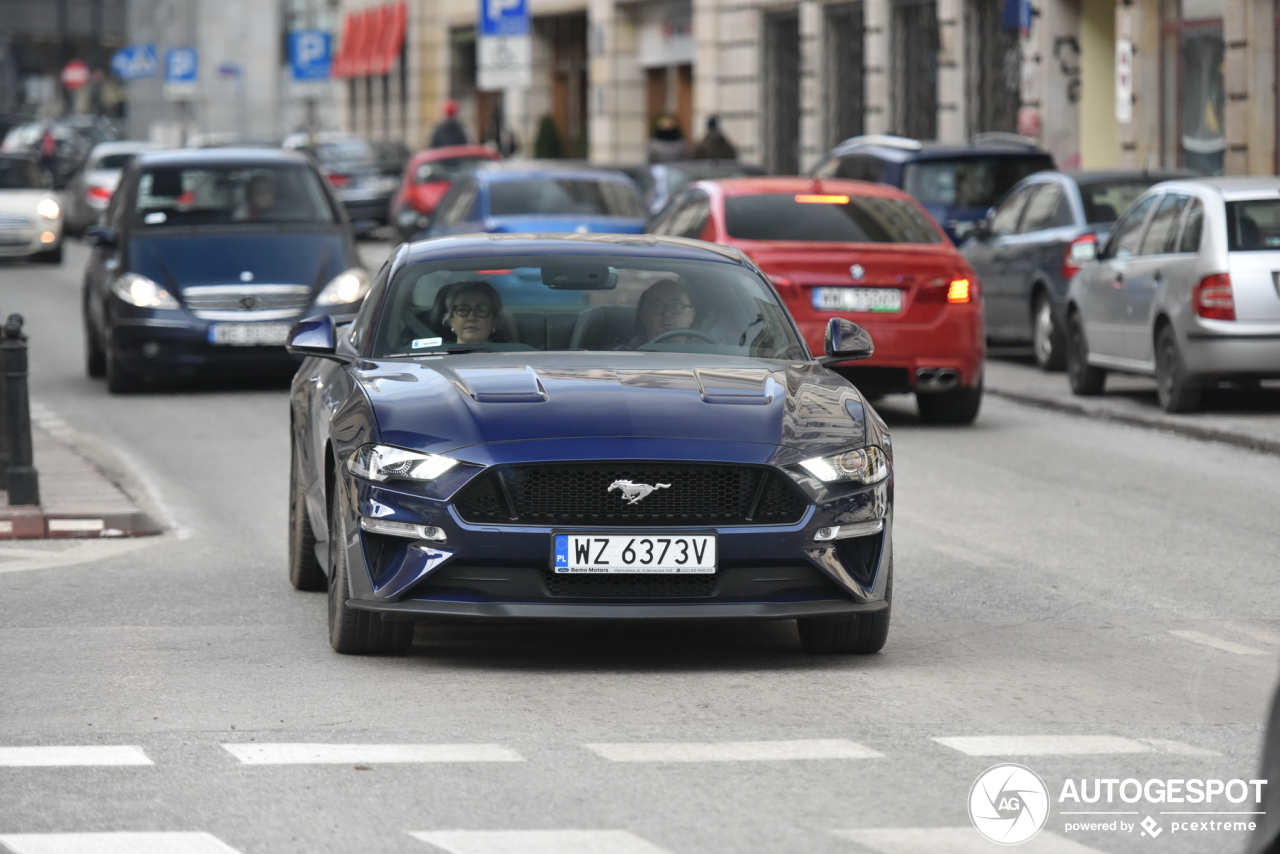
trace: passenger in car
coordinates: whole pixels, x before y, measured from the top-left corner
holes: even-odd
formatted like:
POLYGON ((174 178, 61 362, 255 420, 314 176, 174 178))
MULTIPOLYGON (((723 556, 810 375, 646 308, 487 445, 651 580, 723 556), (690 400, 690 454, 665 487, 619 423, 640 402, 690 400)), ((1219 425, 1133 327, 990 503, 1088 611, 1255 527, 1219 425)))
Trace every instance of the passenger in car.
MULTIPOLYGON (((662 279, 650 286, 641 296, 637 304, 636 320, 637 334, 626 344, 626 349, 633 349, 651 341, 663 334, 692 327, 698 314, 688 289, 675 279, 662 279)), ((663 340, 668 343, 683 343, 690 339, 686 336, 674 335, 663 340)))
POLYGON ((498 315, 502 310, 502 302, 499 294, 488 282, 477 280, 456 283, 450 287, 446 301, 445 321, 456 337, 457 344, 483 343, 498 340, 501 336, 495 337, 498 315))

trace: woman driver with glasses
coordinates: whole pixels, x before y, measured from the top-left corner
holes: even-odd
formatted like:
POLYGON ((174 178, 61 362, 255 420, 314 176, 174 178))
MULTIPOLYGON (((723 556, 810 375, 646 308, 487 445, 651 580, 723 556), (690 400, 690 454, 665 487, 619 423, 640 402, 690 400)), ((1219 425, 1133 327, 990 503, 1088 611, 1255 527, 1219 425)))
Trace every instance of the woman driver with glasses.
POLYGON ((459 282, 452 287, 446 302, 446 321, 454 333, 459 344, 473 344, 493 341, 498 313, 503 309, 500 295, 489 283, 482 281, 459 282))

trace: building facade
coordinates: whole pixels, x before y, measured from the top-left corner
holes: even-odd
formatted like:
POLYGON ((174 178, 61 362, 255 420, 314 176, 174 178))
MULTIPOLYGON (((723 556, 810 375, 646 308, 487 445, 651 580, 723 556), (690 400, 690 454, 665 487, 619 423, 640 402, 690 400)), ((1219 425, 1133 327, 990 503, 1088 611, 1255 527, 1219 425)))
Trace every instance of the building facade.
POLYGON ((484 92, 476 87, 476 0, 340 0, 339 49, 376 54, 377 35, 403 10, 403 39, 381 42, 384 59, 344 69, 340 125, 351 132, 423 146, 447 99, 454 99, 472 139, 494 139, 504 127, 515 131, 527 155, 550 119, 562 155, 612 163, 643 161, 650 129, 658 115, 671 114, 693 142, 714 114, 743 159, 782 173, 805 172, 834 144, 850 136, 874 132, 959 142, 983 132, 1017 133, 1039 141, 1063 168, 1186 167, 1209 173, 1272 174, 1277 168, 1277 0, 801 0, 531 0, 533 49, 531 86, 517 90, 484 92))

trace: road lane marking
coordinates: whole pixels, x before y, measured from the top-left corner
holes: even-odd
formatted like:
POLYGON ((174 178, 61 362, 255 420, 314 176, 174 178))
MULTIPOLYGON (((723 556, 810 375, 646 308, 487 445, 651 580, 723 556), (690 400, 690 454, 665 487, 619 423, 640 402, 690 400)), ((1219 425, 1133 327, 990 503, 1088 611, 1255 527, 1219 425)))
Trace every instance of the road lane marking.
MULTIPOLYGON (((997 851, 1006 851, 1012 848, 987 841, 971 827, 938 827, 934 828, 893 828, 842 830, 832 830, 833 834, 861 845, 881 854, 920 854, 924 852, 944 852, 948 854, 990 854, 997 851)), ((1047 831, 1043 831, 1032 839, 1016 846, 1017 854, 1103 854, 1098 850, 1047 831)))
POLYGON ((1198 747, 1174 740, 1146 738, 1138 739, 1138 740, 1155 748, 1160 752, 1183 755, 1198 756, 1220 756, 1220 752, 1205 748, 1198 747))
POLYGON ((1238 632, 1246 635, 1264 644, 1280 646, 1280 634, 1262 629, 1237 623, 1227 623, 1228 627, 1238 632))
POLYGON ((606 759, 617 762, 698 762, 884 758, 881 753, 851 741, 840 739, 828 740, 759 741, 753 742, 673 743, 631 743, 587 744, 586 747, 606 759))
POLYGON ((505 831, 435 831, 409 832, 413 837, 452 854, 672 854, 666 850, 626 831, 612 830, 509 830, 505 831))
POLYGON ((0 748, 0 766, 9 767, 105 766, 136 766, 153 764, 139 746, 10 746, 0 748))
POLYGON ((243 764, 256 765, 322 764, 456 763, 461 762, 521 762, 524 758, 514 750, 495 744, 339 744, 317 743, 228 743, 220 745, 243 764))
POLYGON ((1152 746, 1136 740, 1116 736, 1098 735, 1042 735, 1038 736, 978 736, 933 738, 932 740, 971 756, 1030 756, 1146 753, 1155 752, 1152 746))
POLYGON ((109 832, 101 833, 0 834, 0 842, 14 854, 240 854, 240 852, 208 833, 196 832, 109 832))
POLYGON ((1170 634, 1183 639, 1223 651, 1239 655, 1268 655, 1265 651, 1231 642, 1194 630, 1171 630, 1170 634))

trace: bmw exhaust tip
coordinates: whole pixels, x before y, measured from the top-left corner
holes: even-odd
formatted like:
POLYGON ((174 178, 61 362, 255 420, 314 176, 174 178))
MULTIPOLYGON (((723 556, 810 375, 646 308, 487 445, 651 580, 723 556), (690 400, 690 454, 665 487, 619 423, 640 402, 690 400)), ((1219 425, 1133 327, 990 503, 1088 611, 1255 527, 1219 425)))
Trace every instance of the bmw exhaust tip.
POLYGON ((944 391, 955 387, 959 384, 960 378, 959 372, 953 368, 934 368, 926 367, 917 369, 916 374, 916 389, 923 391, 944 391))

